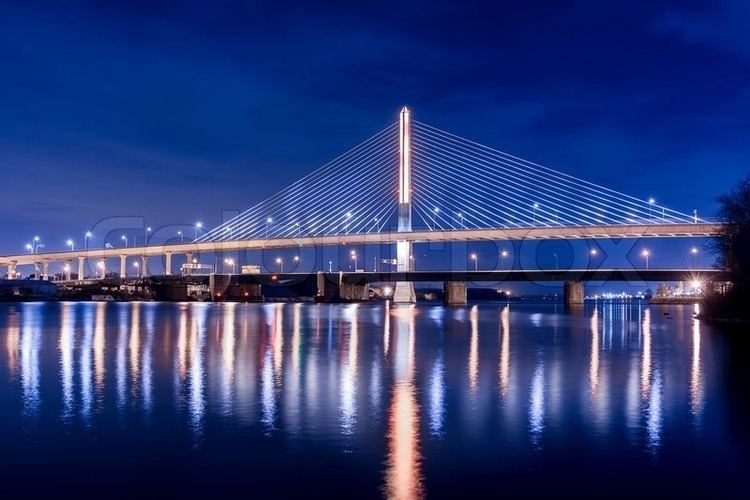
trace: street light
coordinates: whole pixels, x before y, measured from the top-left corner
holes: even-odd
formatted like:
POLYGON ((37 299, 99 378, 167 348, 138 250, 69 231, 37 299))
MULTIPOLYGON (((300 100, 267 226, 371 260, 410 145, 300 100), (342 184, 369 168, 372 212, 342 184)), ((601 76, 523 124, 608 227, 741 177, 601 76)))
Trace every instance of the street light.
POLYGON ((106 272, 105 265, 104 261, 102 261, 100 260, 96 265, 99 270, 100 270, 101 274, 101 277, 103 280, 106 276, 106 272))
POLYGON ((641 252, 642 257, 644 257, 646 266, 646 270, 647 269, 649 268, 649 258, 650 254, 649 250, 645 249, 641 252))
POLYGON ((271 225, 273 221, 272 217, 267 217, 266 221, 265 230, 265 238, 268 238, 269 225, 271 225))
POLYGON ((125 247, 128 247, 128 239, 126 235, 122 235, 121 238, 121 240, 125 241, 125 247))
POLYGON ((34 253, 33 247, 31 243, 27 243, 25 246, 26 249, 29 250, 30 253, 34 253))
POLYGON ((74 250, 74 242, 72 239, 68 239, 66 242, 66 245, 70 247, 72 253, 74 250))
POLYGON ((330 260, 328 261, 329 267, 329 273, 332 272, 332 260, 330 260))
POLYGON ((275 261, 280 267, 280 273, 283 273, 283 260, 281 257, 277 257, 275 261))
POLYGON ((134 262, 133 265, 135 267, 136 271, 136 277, 140 277, 140 266, 138 262, 134 262))
POLYGON ((462 212, 458 212, 457 215, 459 219, 460 223, 460 226, 465 229, 464 222, 464 217, 462 212))
POLYGON ((554 259, 555 257, 556 266, 555 270, 559 270, 559 258, 557 253, 553 253, 554 259))
POLYGON ((149 237, 148 236, 152 229, 151 227, 146 227, 144 231, 144 246, 148 246, 148 241, 149 237))
POLYGON ((698 253, 698 249, 696 247, 692 247, 690 251, 690 252, 692 259, 691 258, 692 267, 695 268, 695 261, 698 253))
POLYGON ((539 207, 539 204, 535 202, 532 207, 533 209, 533 225, 536 225, 536 211, 539 207))
POLYGON ((300 260, 300 257, 297 255, 296 254, 293 258, 294 264, 295 262, 295 267, 299 264, 300 260))
POLYGON ((181 242, 181 244, 184 243, 184 237, 182 231, 178 231, 177 234, 180 238, 181 242))
POLYGON ((434 207, 433 212, 432 218, 433 228, 431 229, 435 230, 436 228, 436 216, 439 214, 440 210, 438 207, 434 207))
POLYGON ((351 258, 354 262, 354 270, 356 273, 357 267, 357 255, 355 250, 351 250, 351 253, 350 251, 351 258))
POLYGON ((501 254, 501 270, 505 270, 505 266, 504 262, 508 255, 508 251, 506 250, 502 250, 500 256, 501 254))
POLYGON ((41 244, 41 241, 39 236, 35 236, 33 239, 33 253, 38 254, 38 251, 39 247, 45 246, 41 244))
POLYGON ((87 231, 84 236, 84 248, 86 252, 88 248, 88 240, 93 236, 91 232, 89 231, 87 231))
POLYGON ((652 219, 652 208, 655 203, 655 199, 652 197, 651 196, 648 200, 649 206, 649 219, 652 219))
POLYGON ((478 257, 476 253, 473 253, 470 255, 470 259, 474 261, 474 270, 477 271, 478 269, 478 257))
POLYGON ((232 273, 230 274, 234 274, 235 272, 235 261, 231 258, 227 258, 223 261, 226 265, 230 265, 232 269, 232 273))
POLYGON ((596 256, 598 253, 597 249, 596 248, 592 248, 590 251, 590 255, 592 256, 596 256))
POLYGON ((197 240, 199 230, 203 227, 201 222, 199 221, 195 223, 194 232, 194 241, 197 240))

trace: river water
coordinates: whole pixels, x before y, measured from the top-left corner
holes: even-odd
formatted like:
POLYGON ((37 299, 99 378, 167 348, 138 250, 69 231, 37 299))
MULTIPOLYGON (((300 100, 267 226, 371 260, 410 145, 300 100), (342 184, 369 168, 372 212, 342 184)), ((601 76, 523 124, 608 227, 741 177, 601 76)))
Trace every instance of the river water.
POLYGON ((231 494, 254 497, 333 496, 390 498, 572 494, 579 497, 701 495, 738 492, 750 485, 750 432, 747 349, 739 334, 719 331, 693 318, 697 306, 653 306, 643 303, 599 303, 568 311, 556 303, 477 303, 453 309, 435 305, 389 306, 384 303, 340 305, 299 304, 41 303, 0 304, 0 475, 5 493, 101 496, 231 494))

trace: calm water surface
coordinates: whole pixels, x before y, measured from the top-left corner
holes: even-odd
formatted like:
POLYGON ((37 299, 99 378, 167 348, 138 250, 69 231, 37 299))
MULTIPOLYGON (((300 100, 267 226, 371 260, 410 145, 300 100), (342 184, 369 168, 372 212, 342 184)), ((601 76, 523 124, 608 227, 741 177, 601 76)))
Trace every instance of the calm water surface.
POLYGON ((0 476, 6 493, 84 493, 106 497, 144 491, 146 495, 224 493, 258 497, 321 496, 397 497, 522 494, 526 496, 568 492, 587 497, 633 494, 644 496, 740 492, 749 485, 750 463, 746 345, 735 345, 737 336, 715 330, 693 318, 694 306, 651 306, 644 304, 599 304, 568 312, 556 304, 482 303, 468 307, 287 304, 29 303, 0 305, 0 476))

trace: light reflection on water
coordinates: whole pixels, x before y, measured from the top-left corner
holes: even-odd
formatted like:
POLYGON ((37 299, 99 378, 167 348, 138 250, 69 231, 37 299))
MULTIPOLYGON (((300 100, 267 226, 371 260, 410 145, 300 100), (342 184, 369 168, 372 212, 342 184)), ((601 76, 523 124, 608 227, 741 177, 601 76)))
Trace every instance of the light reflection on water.
MULTIPOLYGON (((222 442, 227 456, 210 455, 218 463, 241 455, 245 461, 255 448, 279 439, 296 445, 250 459, 271 466, 295 453, 352 458, 347 473, 361 472, 370 489, 394 498, 415 498, 429 492, 430 484, 441 484, 459 471, 441 467, 441 454, 459 457, 481 470, 569 451, 569 433, 576 433, 576 446, 599 448, 618 457, 647 458, 649 463, 660 463, 676 444, 665 438, 665 428, 699 450, 698 434, 718 429, 727 412, 725 399, 705 396, 717 386, 719 346, 710 359, 705 353, 714 343, 708 327, 692 316, 696 308, 603 303, 568 312, 550 305, 481 303, 465 308, 376 304, 326 305, 304 304, 181 304, 29 303, 1 305, 0 332, 5 350, 0 352, 0 363, 7 375, 2 386, 0 414, 7 423, 24 427, 43 420, 54 434, 58 422, 85 442, 87 435, 112 444, 112 455, 103 459, 117 464, 117 438, 127 443, 129 430, 144 425, 172 443, 186 443, 186 449, 169 457, 179 463, 222 442), (369 467, 380 469, 379 485, 370 484, 369 467)), ((34 435, 5 436, 19 447, 34 435)))

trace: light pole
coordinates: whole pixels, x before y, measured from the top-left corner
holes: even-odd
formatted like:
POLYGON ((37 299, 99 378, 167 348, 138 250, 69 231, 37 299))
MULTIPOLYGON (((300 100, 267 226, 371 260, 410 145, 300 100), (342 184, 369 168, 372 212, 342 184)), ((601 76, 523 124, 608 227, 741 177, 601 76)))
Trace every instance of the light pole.
POLYGON ((144 246, 147 247, 148 245, 149 234, 152 230, 153 229, 149 226, 150 227, 146 227, 144 231, 144 246))
POLYGON ((501 253, 501 270, 504 270, 505 268, 505 259, 506 259, 508 255, 508 251, 506 250, 502 250, 501 253))
POLYGON ((558 270, 559 270, 559 258, 557 253, 553 253, 553 255, 555 259, 556 265, 555 269, 558 270))
POLYGON ((69 239, 66 241, 66 245, 70 247, 71 252, 75 251, 74 250, 74 241, 71 239, 69 239))
POLYGON ((34 245, 33 252, 34 254, 38 254, 38 250, 40 246, 44 247, 43 246, 41 243, 40 237, 39 236, 35 236, 33 239, 33 247, 34 245))
MULTIPOLYGON (((136 270, 136 277, 140 277, 140 266, 138 262, 134 262, 133 265, 133 266, 136 270)), ((125 277, 124 275, 123 279, 125 277)))
POLYGON ((267 217, 265 227, 265 238, 268 238, 269 226, 272 224, 273 220, 271 217, 267 217))
POLYGON ((84 236, 84 250, 87 251, 88 249, 88 240, 93 236, 91 232, 89 231, 87 231, 84 236))
POLYGON ((125 247, 128 247, 128 239, 126 235, 122 235, 121 238, 125 243, 125 247))
POLYGON ((433 225, 432 230, 436 230, 436 218, 440 211, 441 210, 437 207, 434 207, 433 211, 432 220, 433 225))
POLYGON ((696 247, 692 247, 690 251, 691 256, 691 260, 692 268, 693 270, 695 267, 695 261, 698 253, 698 249, 696 247))
POLYGON ((539 207, 539 204, 535 202, 532 207, 533 209, 533 225, 536 225, 536 211, 539 207))
POLYGON ((478 257, 476 253, 473 253, 470 255, 470 259, 474 261, 474 270, 477 271, 478 269, 478 257))
POLYGON ((100 260, 96 265, 99 270, 100 270, 101 274, 101 277, 103 280, 106 276, 106 272, 105 265, 104 261, 102 261, 100 260))
POLYGON ((281 257, 277 257, 275 261, 280 267, 280 273, 283 273, 283 260, 281 257))
POLYGON ((462 212, 458 212, 457 215, 459 219, 460 223, 460 227, 463 229, 465 229, 464 222, 464 217, 462 212))
POLYGON ((409 256, 410 264, 410 270, 412 271, 416 271, 415 260, 414 256, 412 255, 409 256))
POLYGON ((202 223, 199 221, 195 223, 194 230, 194 241, 197 240, 199 231, 202 227, 202 223))
POLYGON ((652 208, 655 202, 655 200, 652 196, 648 201, 649 207, 649 220, 653 219, 652 218, 652 208))
POLYGON ((34 248, 32 244, 31 243, 27 243, 25 246, 26 249, 30 251, 28 252, 34 254, 34 248))
POLYGON ((180 238, 181 242, 182 245, 184 243, 184 239, 183 232, 178 230, 177 234, 180 238))
POLYGON ((330 260, 328 261, 329 269, 329 273, 333 272, 332 271, 332 260, 330 260))
POLYGON ((650 254, 649 250, 645 249, 641 252, 642 257, 644 257, 645 261, 646 269, 649 269, 649 258, 650 254))
POLYGON ((351 250, 350 254, 352 259, 354 263, 354 270, 356 273, 357 269, 357 255, 355 250, 351 250))
POLYGON ((234 259, 230 258, 226 258, 224 261, 224 262, 226 265, 230 265, 232 270, 231 274, 234 274, 235 272, 235 263, 234 259))

